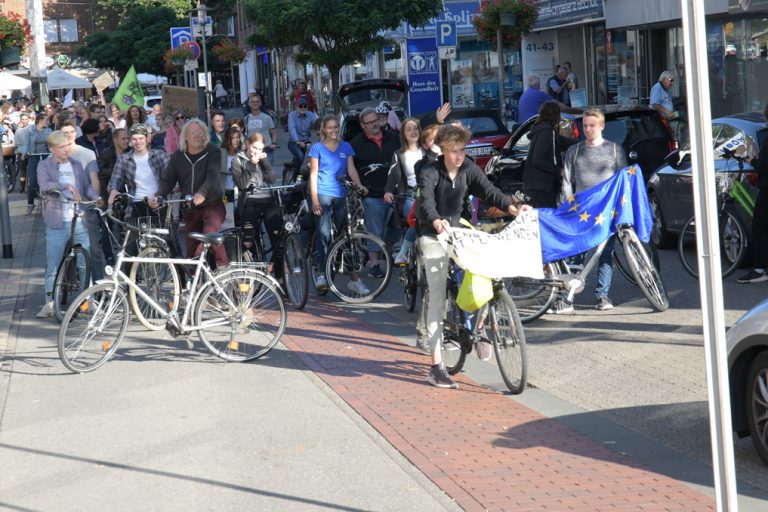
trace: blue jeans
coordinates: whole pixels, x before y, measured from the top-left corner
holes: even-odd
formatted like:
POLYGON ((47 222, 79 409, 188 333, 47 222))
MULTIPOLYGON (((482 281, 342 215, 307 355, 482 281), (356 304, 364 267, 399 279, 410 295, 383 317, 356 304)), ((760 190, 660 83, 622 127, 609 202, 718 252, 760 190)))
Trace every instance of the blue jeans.
MULTIPOLYGON (((392 211, 391 206, 386 203, 383 198, 372 198, 366 197, 362 199, 364 211, 364 216, 365 228, 367 232, 384 240, 386 235, 385 231, 387 226, 388 221, 392 211)), ((372 243, 368 246, 369 251, 377 251, 378 247, 372 243)))
MULTIPOLYGON (((65 221, 62 228, 58 229, 46 227, 46 255, 47 265, 45 277, 45 286, 46 300, 51 300, 50 296, 52 293, 57 271, 70 235, 71 223, 65 221)), ((90 247, 88 229, 79 221, 76 226, 75 237, 75 244, 79 243, 84 249, 90 253, 90 247)))
POLYGON ((288 141, 288 148, 291 153, 300 166, 304 159, 304 152, 305 150, 300 147, 297 142, 293 141, 288 141))
POLYGON ((42 156, 36 156, 30 155, 28 157, 27 172, 27 200, 29 206, 33 206, 38 193, 38 183, 37 168, 40 161, 46 157, 42 156))
POLYGON ((345 214, 345 202, 343 197, 335 197, 326 195, 318 194, 318 199, 323 209, 320 216, 315 216, 315 262, 319 272, 323 272, 325 265, 325 260, 331 235, 331 218, 333 218, 334 224, 337 231, 341 229, 345 214))
MULTIPOLYGON (((597 278, 597 285, 595 291, 595 297, 598 299, 603 297, 608 298, 612 280, 612 275, 613 271, 612 264, 612 257, 616 240, 616 236, 612 235, 609 239, 599 259, 597 278)), ((573 257, 573 263, 583 265, 586 258, 586 252, 573 257)))

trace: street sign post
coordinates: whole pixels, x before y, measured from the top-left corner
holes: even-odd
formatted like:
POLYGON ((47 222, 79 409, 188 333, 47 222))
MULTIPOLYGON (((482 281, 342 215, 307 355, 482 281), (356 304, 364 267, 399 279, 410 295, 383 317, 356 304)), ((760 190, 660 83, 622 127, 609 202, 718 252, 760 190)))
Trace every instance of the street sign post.
POLYGON ((190 27, 171 27, 170 30, 171 48, 174 49, 189 41, 193 41, 192 32, 190 27))
POLYGON ((436 39, 437 47, 456 47, 457 43, 457 36, 456 21, 439 21, 436 25, 436 39))
MULTIPOLYGON (((192 34, 194 38, 199 38, 203 37, 203 32, 199 17, 190 17, 191 22, 192 34)), ((211 16, 206 16, 205 21, 204 32, 206 37, 212 37, 212 25, 213 21, 211 16)))
POLYGON ((456 59, 457 54, 456 47, 438 47, 439 57, 441 59, 449 59, 451 60, 456 59))
POLYGON ((191 50, 193 54, 192 59, 196 61, 200 57, 201 53, 201 49, 200 44, 195 41, 187 41, 181 45, 191 50))

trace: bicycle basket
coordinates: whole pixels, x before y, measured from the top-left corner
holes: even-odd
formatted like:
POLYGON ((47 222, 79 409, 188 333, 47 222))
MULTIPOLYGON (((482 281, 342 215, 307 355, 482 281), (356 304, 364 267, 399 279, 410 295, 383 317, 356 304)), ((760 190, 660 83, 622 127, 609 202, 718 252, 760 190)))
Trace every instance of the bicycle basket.
POLYGON ((164 218, 153 216, 145 216, 143 217, 134 217, 127 219, 127 223, 131 226, 138 228, 141 234, 149 233, 153 230, 166 228, 166 222, 164 218))

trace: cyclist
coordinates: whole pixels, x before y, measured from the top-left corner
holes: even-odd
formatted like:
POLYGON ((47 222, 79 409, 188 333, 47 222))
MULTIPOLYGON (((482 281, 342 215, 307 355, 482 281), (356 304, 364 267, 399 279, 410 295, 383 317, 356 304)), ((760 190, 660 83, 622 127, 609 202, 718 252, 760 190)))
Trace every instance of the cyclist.
MULTIPOLYGON (((315 260, 318 270, 325 268, 326 247, 330 244, 330 223, 332 217, 340 230, 344 217, 344 201, 345 191, 344 186, 338 181, 338 177, 348 175, 364 196, 368 191, 361 183, 353 159, 355 153, 350 144, 340 139, 340 124, 337 116, 330 114, 323 117, 320 129, 320 143, 313 144, 309 152, 310 162, 310 194, 315 221, 315 260)), ((359 278, 355 275, 347 285, 349 289, 361 295, 366 295, 370 292, 359 278)), ((318 291, 328 290, 328 284, 321 270, 316 277, 315 286, 318 291)))
POLYGON ((437 235, 458 226, 466 196, 471 194, 494 206, 513 215, 531 208, 526 205, 517 208, 499 189, 492 185, 480 168, 466 157, 466 146, 470 139, 470 133, 462 126, 446 125, 438 129, 435 141, 443 153, 435 162, 426 164, 419 174, 418 187, 417 215, 419 235, 418 242, 425 268, 429 295, 427 304, 426 323, 432 357, 432 365, 427 381, 435 387, 456 389, 458 386, 449 376, 442 361, 441 349, 446 299, 446 285, 449 261, 448 253, 437 239, 437 235))
MULTIPOLYGON (((69 157, 72 144, 66 135, 60 131, 54 131, 46 139, 51 156, 38 164, 36 171, 41 193, 45 194, 53 190, 63 191, 71 199, 78 202, 82 198, 94 200, 100 197, 92 188, 89 177, 79 162, 69 157)), ((64 202, 56 195, 46 196, 43 212, 46 228, 46 261, 45 285, 46 303, 35 317, 40 318, 50 318, 53 314, 52 292, 58 266, 70 235, 72 221, 74 217, 74 206, 70 203, 64 202)), ((79 223, 76 227, 74 242, 80 244, 86 251, 90 251, 89 234, 83 222, 84 217, 79 217, 79 223)))
POLYGON ((318 116, 313 112, 308 110, 308 104, 305 98, 300 98, 296 103, 295 110, 291 111, 288 116, 288 126, 290 138, 289 137, 288 147, 296 162, 300 167, 304 160, 304 156, 310 144, 312 128, 318 116))
POLYGON ((283 277, 282 253, 283 249, 279 237, 283 221, 280 210, 270 191, 260 189, 275 183, 275 177, 266 153, 264 137, 260 132, 251 133, 248 137, 245 151, 239 152, 232 162, 232 175, 237 187, 240 192, 238 200, 241 221, 246 241, 253 240, 259 227, 259 221, 262 220, 267 231, 272 249, 272 260, 275 277, 280 282, 283 277))

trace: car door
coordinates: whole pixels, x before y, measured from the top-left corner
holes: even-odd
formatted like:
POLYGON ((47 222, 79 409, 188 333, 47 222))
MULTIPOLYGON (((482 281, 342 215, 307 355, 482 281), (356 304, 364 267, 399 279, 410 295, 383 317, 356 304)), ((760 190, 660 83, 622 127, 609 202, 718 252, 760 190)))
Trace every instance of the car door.
POLYGON ((522 189, 523 170, 530 145, 530 132, 536 118, 522 124, 513 134, 499 154, 492 157, 486 168, 486 173, 498 188, 508 194, 513 194, 522 189))

